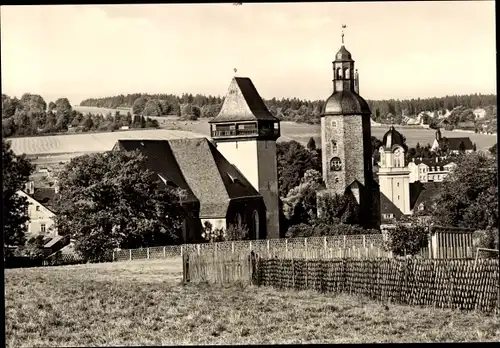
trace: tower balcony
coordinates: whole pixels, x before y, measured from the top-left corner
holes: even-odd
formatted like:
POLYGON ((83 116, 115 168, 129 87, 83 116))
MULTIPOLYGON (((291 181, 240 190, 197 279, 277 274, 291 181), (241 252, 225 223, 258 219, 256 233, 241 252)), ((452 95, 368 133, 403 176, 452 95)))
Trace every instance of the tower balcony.
POLYGON ((276 140, 280 135, 280 131, 279 122, 234 122, 232 123, 211 124, 211 137, 215 140, 247 139, 276 140))

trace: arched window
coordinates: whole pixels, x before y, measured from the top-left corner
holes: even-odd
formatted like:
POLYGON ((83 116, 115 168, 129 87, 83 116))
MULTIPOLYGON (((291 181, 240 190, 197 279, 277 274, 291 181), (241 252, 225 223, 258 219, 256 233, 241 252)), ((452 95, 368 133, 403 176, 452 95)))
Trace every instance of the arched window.
POLYGON ((339 157, 333 157, 330 162, 330 170, 335 171, 340 171, 342 168, 341 161, 339 157))
POLYGON ((350 77, 350 72, 349 68, 345 68, 344 71, 344 77, 345 79, 349 79, 350 77))
POLYGON ((253 229, 255 233, 255 238, 258 239, 259 239, 259 215, 257 210, 254 210, 253 215, 253 229))
POLYGON ((338 67, 336 71, 336 75, 337 79, 341 79, 342 77, 342 68, 338 67))

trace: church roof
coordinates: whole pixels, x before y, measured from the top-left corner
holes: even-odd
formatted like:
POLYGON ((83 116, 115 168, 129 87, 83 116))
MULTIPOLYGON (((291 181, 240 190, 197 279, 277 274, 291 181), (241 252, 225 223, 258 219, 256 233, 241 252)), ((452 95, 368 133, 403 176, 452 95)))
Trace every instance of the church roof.
POLYGON ((358 115, 371 114, 371 111, 367 102, 360 96, 354 92, 347 90, 337 92, 333 93, 327 100, 324 106, 322 115, 358 115))
POLYGON ((391 126, 388 131, 384 134, 382 142, 384 147, 390 149, 395 145, 398 145, 404 148, 405 146, 404 139, 401 133, 400 133, 392 126, 391 126))
POLYGON ((261 197, 248 181, 234 166, 229 163, 210 141, 205 138, 194 138, 192 139, 157 140, 119 140, 117 144, 118 149, 127 151, 138 150, 146 156, 146 167, 160 175, 165 181, 168 186, 181 188, 186 190, 188 196, 183 200, 187 202, 199 202, 200 206, 199 217, 204 218, 222 218, 226 216, 228 207, 231 199, 261 197))
POLYGON ((261 120, 278 122, 279 120, 271 114, 252 82, 248 77, 234 77, 231 82, 228 91, 221 109, 218 115, 209 123, 248 121, 254 121, 261 120))
POLYGON ((344 45, 343 44, 337 53, 336 53, 335 57, 335 61, 353 61, 352 58, 351 53, 346 49, 344 45))

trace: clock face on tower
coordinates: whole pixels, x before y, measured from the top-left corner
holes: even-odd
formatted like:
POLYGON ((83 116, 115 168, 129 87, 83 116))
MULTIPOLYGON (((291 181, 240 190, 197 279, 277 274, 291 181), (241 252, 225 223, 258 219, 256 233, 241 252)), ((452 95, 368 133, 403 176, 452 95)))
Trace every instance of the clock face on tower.
POLYGON ((396 149, 394 152, 395 155, 398 156, 400 155, 401 151, 400 149, 396 149))

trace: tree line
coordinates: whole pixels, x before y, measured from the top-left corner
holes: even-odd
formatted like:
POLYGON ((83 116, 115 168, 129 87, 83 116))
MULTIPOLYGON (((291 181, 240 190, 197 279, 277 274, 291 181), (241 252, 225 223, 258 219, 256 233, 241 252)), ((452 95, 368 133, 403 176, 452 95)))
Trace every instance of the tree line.
MULTIPOLYGON (((82 101, 79 105, 84 106, 115 108, 132 108, 134 113, 144 113, 149 116, 176 115, 180 116, 183 105, 190 105, 199 109, 201 117, 214 117, 220 109, 224 98, 197 94, 186 93, 180 96, 169 94, 146 94, 136 93, 131 94, 100 98, 90 98, 82 101)), ((372 112, 372 117, 375 122, 400 124, 404 116, 413 117, 424 111, 439 111, 446 114, 446 110, 452 111, 459 106, 469 111, 479 107, 490 107, 490 113, 494 113, 491 107, 496 105, 496 95, 490 94, 477 94, 447 96, 438 98, 422 98, 400 100, 396 99, 384 100, 367 100, 372 112)), ((272 98, 264 101, 271 113, 282 120, 309 123, 319 123, 319 119, 325 100, 303 100, 296 98, 272 98)), ((496 107, 494 111, 496 116, 496 107)))
POLYGON ((122 114, 117 110, 113 116, 110 112, 106 115, 90 113, 84 114, 73 109, 67 98, 60 98, 53 102, 46 103, 44 99, 39 95, 26 93, 19 99, 2 94, 2 137, 17 136, 27 136, 57 134, 72 131, 78 132, 101 131, 114 131, 124 126, 131 128, 158 128, 159 126, 157 121, 150 118, 141 116, 135 117, 129 112, 126 114, 122 114))

